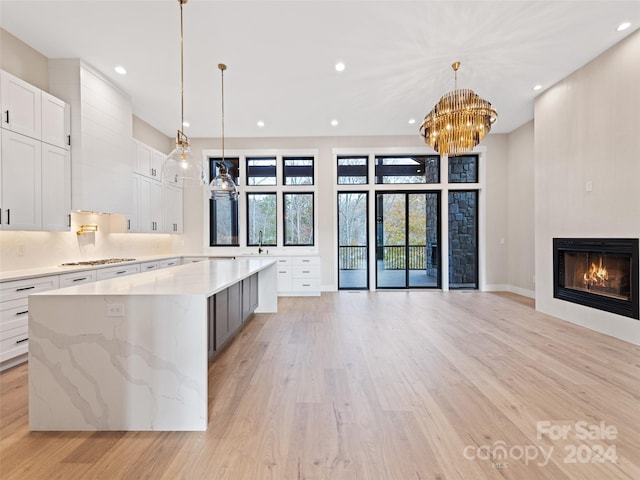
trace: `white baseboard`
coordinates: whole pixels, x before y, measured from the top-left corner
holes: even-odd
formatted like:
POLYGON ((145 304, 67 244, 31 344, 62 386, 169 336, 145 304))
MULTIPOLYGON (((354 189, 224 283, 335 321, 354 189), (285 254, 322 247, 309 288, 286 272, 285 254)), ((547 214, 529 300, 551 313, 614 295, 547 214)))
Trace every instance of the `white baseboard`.
POLYGON ((503 291, 513 293, 524 296, 530 298, 535 298, 535 291, 522 288, 511 285, 485 285, 483 291, 499 292, 503 291))

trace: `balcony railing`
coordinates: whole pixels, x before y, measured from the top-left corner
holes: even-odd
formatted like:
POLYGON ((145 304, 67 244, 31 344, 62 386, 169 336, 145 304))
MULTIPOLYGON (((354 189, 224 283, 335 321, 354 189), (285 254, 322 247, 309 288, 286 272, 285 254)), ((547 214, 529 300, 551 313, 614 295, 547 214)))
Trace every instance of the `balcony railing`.
MULTIPOLYGON (((410 270, 424 270, 437 267, 438 255, 437 244, 433 243, 428 250, 426 245, 392 246, 383 245, 376 248, 376 253, 377 259, 383 261, 384 270, 403 270, 407 268, 410 270)), ((339 246, 339 268, 343 270, 367 269, 367 246, 339 246)))

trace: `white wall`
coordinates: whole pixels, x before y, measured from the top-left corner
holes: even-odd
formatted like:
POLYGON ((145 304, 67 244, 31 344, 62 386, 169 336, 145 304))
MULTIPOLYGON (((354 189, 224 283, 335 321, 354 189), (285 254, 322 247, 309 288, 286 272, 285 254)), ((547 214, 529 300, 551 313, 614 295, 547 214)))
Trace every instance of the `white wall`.
POLYGON ((535 297, 534 274, 535 276, 534 248, 534 122, 531 121, 510 133, 508 137, 508 160, 507 195, 506 199, 507 207, 507 223, 508 227, 507 240, 508 264, 507 268, 509 290, 530 297, 535 297))
POLYGON ((640 110, 640 30, 618 44, 541 95, 535 103, 535 221, 536 309, 640 345, 640 321, 553 299, 552 262, 552 237, 640 237, 640 110), (593 191, 587 192, 584 185, 588 181, 593 182, 593 191))

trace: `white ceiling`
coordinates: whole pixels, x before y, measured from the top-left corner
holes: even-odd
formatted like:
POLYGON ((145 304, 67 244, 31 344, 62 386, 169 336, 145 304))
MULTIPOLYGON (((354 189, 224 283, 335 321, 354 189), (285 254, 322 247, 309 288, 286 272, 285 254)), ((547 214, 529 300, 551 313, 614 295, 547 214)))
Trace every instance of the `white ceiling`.
MULTIPOLYGON (((479 1, 313 1, 242 1, 192 0, 184 6, 185 119, 192 125, 185 132, 192 137, 220 136, 220 74, 216 64, 223 62, 229 66, 225 74, 225 134, 229 137, 416 134, 422 119, 444 92, 454 89, 452 61, 461 60, 458 88, 470 88, 493 104, 499 116, 492 132, 507 133, 533 118, 534 84, 548 88, 640 27, 640 0, 612 1, 479 1), (615 29, 625 19, 633 25, 622 33, 615 29), (340 74, 334 68, 336 61, 343 61, 347 68, 340 74), (329 124, 333 118, 340 122, 335 128, 329 124), (257 120, 266 122, 263 128, 256 127, 257 120)), ((177 0, 90 0, 60 1, 2 0, 0 4, 0 26, 49 58, 83 58, 131 95, 135 115, 172 137, 180 124, 180 8, 177 0), (126 66, 128 73, 124 78, 112 70, 117 63, 126 66)))

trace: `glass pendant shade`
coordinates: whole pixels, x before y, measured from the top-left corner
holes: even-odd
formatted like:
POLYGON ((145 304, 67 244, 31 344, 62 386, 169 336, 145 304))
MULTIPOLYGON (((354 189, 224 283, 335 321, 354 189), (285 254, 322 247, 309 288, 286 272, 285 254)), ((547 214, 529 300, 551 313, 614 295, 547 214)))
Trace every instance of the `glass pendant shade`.
POLYGON ((226 167, 223 165, 219 165, 219 174, 215 177, 214 177, 210 183, 211 193, 211 199, 217 199, 224 198, 235 199, 238 194, 236 186, 232 178, 228 173, 226 167))
POLYGON ((190 183, 202 185, 206 185, 206 177, 203 163, 192 157, 187 137, 182 132, 178 132, 176 147, 167 157, 162 166, 162 181, 166 183, 190 183))
MULTIPOLYGON (((206 175, 203 163, 192 157, 190 151, 189 139, 185 133, 179 129, 176 136, 176 148, 171 152, 163 163, 162 168, 162 181, 166 183, 173 183, 206 185, 206 175)), ((178 0, 180 7, 180 91, 181 113, 181 125, 184 125, 184 58, 183 39, 184 35, 183 22, 183 6, 189 0, 178 0)))
POLYGON ((221 72, 221 122, 222 134, 221 138, 222 144, 222 161, 218 163, 219 173, 211 181, 209 185, 211 192, 211 199, 225 199, 235 200, 238 195, 237 187, 232 178, 228 173, 226 165, 224 163, 224 148, 225 144, 224 127, 224 72, 227 67, 225 64, 218 64, 218 67, 221 72))

